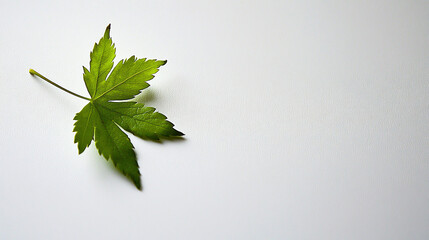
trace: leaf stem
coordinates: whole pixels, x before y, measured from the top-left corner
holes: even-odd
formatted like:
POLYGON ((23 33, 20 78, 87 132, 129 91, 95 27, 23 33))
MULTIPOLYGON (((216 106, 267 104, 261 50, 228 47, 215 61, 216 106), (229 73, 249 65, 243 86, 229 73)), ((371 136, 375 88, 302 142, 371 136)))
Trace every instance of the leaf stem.
POLYGON ((75 93, 67 89, 66 89, 59 85, 53 82, 36 71, 30 68, 29 73, 34 76, 35 75, 51 84, 60 89, 66 92, 75 96, 86 100, 91 101, 91 99, 85 97, 75 93))

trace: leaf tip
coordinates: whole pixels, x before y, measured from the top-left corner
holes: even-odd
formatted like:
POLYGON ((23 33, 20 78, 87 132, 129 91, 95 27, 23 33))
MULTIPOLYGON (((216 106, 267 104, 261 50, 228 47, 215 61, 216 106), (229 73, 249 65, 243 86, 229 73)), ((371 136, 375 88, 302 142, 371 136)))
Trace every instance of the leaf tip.
POLYGON ((173 129, 174 131, 172 135, 174 137, 181 137, 185 135, 185 134, 175 129, 173 129))
POLYGON ((30 68, 29 71, 29 72, 31 75, 35 75, 36 71, 30 68))
POLYGON ((109 37, 110 39, 110 34, 111 24, 109 24, 106 28, 104 35, 104 37, 108 39, 109 37))
POLYGON ((130 176, 130 177, 133 182, 135 186, 138 190, 142 191, 142 186, 141 182, 140 175, 136 176, 130 176))

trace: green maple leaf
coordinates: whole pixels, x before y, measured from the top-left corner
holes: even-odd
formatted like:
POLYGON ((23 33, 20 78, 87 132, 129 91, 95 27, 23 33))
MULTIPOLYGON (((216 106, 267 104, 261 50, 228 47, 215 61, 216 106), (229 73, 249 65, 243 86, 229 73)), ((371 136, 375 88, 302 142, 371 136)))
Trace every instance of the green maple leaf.
POLYGON ((128 59, 122 60, 113 68, 116 49, 110 37, 110 23, 99 42, 95 44, 90 56, 90 69, 84 68, 83 78, 91 98, 87 98, 72 92, 54 83, 31 68, 30 73, 39 77, 67 92, 90 102, 74 117, 75 122, 73 131, 76 133, 74 142, 78 145, 79 155, 94 141, 100 155, 104 156, 107 160, 111 159, 117 169, 130 178, 138 189, 142 189, 139 168, 133 145, 128 137, 121 128, 143 139, 158 141, 162 138, 183 136, 183 133, 174 129, 174 125, 166 119, 165 115, 155 111, 155 109, 133 101, 119 101, 132 99, 144 89, 149 86, 148 81, 152 79, 159 68, 168 61, 138 59, 133 56, 128 59))

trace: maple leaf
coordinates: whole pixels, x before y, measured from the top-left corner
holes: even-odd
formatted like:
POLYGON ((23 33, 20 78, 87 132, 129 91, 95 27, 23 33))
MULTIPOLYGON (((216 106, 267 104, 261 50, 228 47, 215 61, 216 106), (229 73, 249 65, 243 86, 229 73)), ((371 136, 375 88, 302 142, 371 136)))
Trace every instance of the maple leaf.
POLYGON ((168 61, 156 60, 138 59, 134 56, 121 61, 113 68, 116 49, 110 36, 110 23, 106 29, 103 37, 95 44, 90 56, 90 69, 83 67, 84 72, 83 77, 86 86, 91 98, 87 98, 63 88, 32 69, 30 69, 30 73, 39 77, 59 88, 78 97, 88 100, 89 102, 74 118, 75 122, 73 131, 76 133, 74 141, 78 146, 79 155, 94 141, 100 155, 104 156, 107 160, 111 159, 117 169, 130 178, 138 189, 142 190, 139 168, 133 145, 128 137, 121 128, 142 139, 158 141, 162 138, 177 137, 185 135, 174 128, 174 124, 168 121, 165 115, 154 111, 156 109, 134 101, 119 101, 132 99, 144 89, 149 87, 148 81, 154 78, 154 74, 168 61))

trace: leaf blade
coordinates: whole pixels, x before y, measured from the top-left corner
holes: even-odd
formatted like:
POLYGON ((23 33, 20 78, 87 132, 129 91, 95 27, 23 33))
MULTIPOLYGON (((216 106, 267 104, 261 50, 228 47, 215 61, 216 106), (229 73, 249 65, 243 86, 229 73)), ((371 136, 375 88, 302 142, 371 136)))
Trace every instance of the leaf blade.
POLYGON ((83 67, 84 71, 83 77, 88 91, 92 99, 96 95, 99 87, 106 79, 108 75, 113 67, 113 61, 115 57, 116 50, 113 42, 110 36, 110 23, 106 29, 104 35, 99 42, 94 44, 93 50, 90 54, 90 69, 83 67))
POLYGON ((158 112, 155 112, 155 108, 150 107, 146 107, 142 104, 134 102, 105 102, 100 105, 100 110, 105 112, 105 115, 107 115, 120 126, 125 130, 143 139, 148 139, 156 141, 163 137, 177 137, 185 135, 174 128, 174 124, 167 120, 166 116, 158 112))
POLYGON ((109 117, 104 115, 96 104, 94 104, 95 126, 95 143, 99 153, 107 159, 111 159, 117 169, 121 171, 126 176, 131 179, 136 187, 140 190, 142 189, 139 168, 137 161, 136 155, 134 151, 134 147, 128 137, 109 117))
POLYGON ((74 120, 76 120, 74 127, 73 132, 76 132, 74 142, 78 144, 78 150, 80 155, 88 146, 89 146, 93 139, 94 133, 94 126, 93 105, 89 102, 80 112, 75 115, 74 120))
POLYGON ((107 80, 99 85, 99 89, 94 97, 94 101, 98 99, 102 101, 115 100, 126 100, 132 98, 141 92, 141 91, 149 86, 148 81, 154 78, 154 74, 158 72, 160 67, 166 64, 167 60, 159 60, 153 59, 147 60, 146 58, 140 59, 136 59, 134 55, 128 59, 119 62, 112 71, 107 80))

